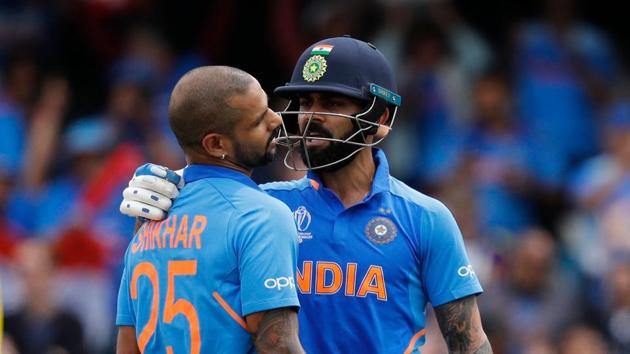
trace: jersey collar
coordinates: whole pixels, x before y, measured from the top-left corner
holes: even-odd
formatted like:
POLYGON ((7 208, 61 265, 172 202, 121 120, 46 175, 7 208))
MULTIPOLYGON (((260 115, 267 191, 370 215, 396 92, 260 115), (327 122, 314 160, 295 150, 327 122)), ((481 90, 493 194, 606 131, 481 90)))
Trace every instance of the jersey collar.
POLYGON ((184 179, 186 184, 192 182, 202 179, 209 178, 222 178, 231 179, 256 189, 260 189, 256 183, 248 176, 238 171, 228 168, 219 166, 199 164, 190 164, 184 170, 184 179))
MULTIPOLYGON (((382 192, 389 192, 389 167, 388 162, 384 153, 380 148, 372 148, 373 157, 376 167, 376 169, 370 193, 365 199, 366 200, 370 199, 373 196, 382 192)), ((323 184, 320 177, 312 171, 307 172, 307 178, 311 179, 311 184, 318 190, 323 184)))
POLYGON ((374 147, 372 151, 376 168, 374 179, 372 184, 372 188, 370 193, 366 199, 368 199, 372 196, 378 194, 382 192, 389 192, 389 177, 390 179, 389 165, 384 152, 380 149, 374 147))

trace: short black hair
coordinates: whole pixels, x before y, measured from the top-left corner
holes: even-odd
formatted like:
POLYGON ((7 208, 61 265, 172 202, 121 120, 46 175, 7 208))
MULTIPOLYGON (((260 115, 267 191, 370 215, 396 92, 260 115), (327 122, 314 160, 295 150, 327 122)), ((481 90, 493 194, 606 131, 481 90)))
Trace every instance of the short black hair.
POLYGON ((228 101, 234 96, 244 94, 255 80, 251 75, 239 69, 226 66, 204 66, 189 71, 179 80, 171 94, 168 111, 169 124, 183 150, 199 147, 204 136, 210 133, 217 133, 231 135, 235 124, 239 121, 242 115, 241 111, 229 105, 228 101))

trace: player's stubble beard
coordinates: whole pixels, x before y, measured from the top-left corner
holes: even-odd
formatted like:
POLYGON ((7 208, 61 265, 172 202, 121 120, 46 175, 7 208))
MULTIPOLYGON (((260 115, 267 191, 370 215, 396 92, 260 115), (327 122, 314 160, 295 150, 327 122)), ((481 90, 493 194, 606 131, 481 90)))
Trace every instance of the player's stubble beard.
MULTIPOLYGON (((354 160, 357 154, 355 154, 345 160, 339 161, 357 151, 361 146, 345 143, 338 141, 329 141, 328 147, 311 149, 301 143, 301 157, 304 164, 308 167, 310 159, 310 166, 313 168, 338 161, 330 166, 318 169, 317 171, 326 172, 334 172, 344 167, 354 160), (308 153, 308 160, 306 156, 308 153)), ((319 123, 315 122, 311 122, 308 129, 310 133, 318 133, 324 138, 334 138, 331 132, 319 123)), ((337 140, 345 141, 354 134, 354 129, 347 134, 337 140)), ((359 134, 348 141, 363 143, 361 136, 359 134)))
POLYGON ((235 163, 250 169, 266 165, 272 162, 276 154, 277 148, 271 146, 273 140, 278 134, 280 127, 271 133, 266 143, 264 150, 258 148, 252 145, 243 144, 236 140, 234 140, 235 163))

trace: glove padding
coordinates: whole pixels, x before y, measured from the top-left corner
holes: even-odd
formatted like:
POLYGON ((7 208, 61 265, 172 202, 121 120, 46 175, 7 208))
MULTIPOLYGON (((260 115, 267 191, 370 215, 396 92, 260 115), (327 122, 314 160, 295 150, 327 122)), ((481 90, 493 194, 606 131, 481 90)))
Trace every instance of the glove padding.
POLYGON ((174 171, 158 165, 150 164, 145 164, 137 169, 127 188, 123 192, 123 200, 120 206, 120 210, 123 214, 134 217, 139 217, 158 221, 166 218, 168 210, 172 207, 172 199, 179 195, 179 188, 183 187, 184 181, 181 176, 182 170, 174 171))

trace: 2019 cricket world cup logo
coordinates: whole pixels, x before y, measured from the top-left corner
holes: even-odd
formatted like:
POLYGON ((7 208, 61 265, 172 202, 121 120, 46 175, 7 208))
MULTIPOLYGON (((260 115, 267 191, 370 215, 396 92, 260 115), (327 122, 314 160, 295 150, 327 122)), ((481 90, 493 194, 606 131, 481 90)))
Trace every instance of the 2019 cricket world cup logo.
POLYGON ((295 222, 298 232, 298 242, 301 243, 305 239, 312 239, 312 233, 307 231, 307 230, 311 223, 312 218, 310 213, 304 206, 300 206, 293 212, 295 222))
POLYGON ((309 211, 303 206, 301 206, 296 209, 294 213, 294 217, 298 231, 304 231, 307 229, 311 222, 311 215, 309 211))

